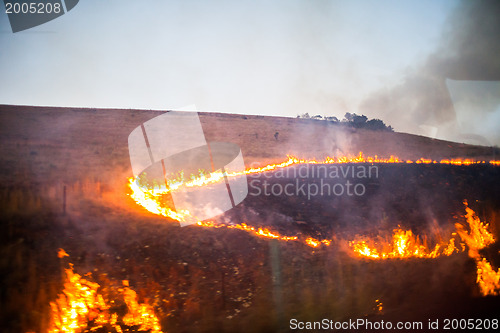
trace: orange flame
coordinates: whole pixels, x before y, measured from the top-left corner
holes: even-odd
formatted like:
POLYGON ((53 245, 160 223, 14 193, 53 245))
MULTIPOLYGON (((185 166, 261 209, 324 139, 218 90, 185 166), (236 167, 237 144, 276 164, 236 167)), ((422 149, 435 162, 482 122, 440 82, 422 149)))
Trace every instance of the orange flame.
MULTIPOLYGON (((102 328, 111 327, 118 332, 122 332, 123 326, 137 326, 139 331, 148 331, 154 333, 162 333, 158 318, 155 315, 152 306, 142 303, 138 303, 136 293, 128 287, 128 280, 123 288, 117 289, 122 295, 123 299, 127 306, 128 312, 123 318, 119 318, 117 313, 111 313, 109 302, 105 301, 103 296, 98 291, 101 286, 97 283, 89 281, 73 271, 73 266, 71 263, 70 268, 65 270, 66 278, 63 291, 55 301, 50 303, 51 311, 51 322, 48 333, 71 332, 75 333, 87 329, 96 330, 102 328)), ((63 253, 67 256, 66 252, 60 248, 59 255, 63 253)))
POLYGON ((317 240, 311 237, 310 237, 305 240, 306 244, 312 247, 316 247, 320 246, 321 243, 317 240))
POLYGON ((265 238, 282 240, 283 241, 297 241, 299 238, 296 236, 285 236, 278 233, 274 231, 270 231, 269 229, 265 228, 257 228, 250 226, 245 223, 232 225, 220 224, 216 224, 211 221, 199 221, 195 224, 202 227, 213 228, 217 228, 237 229, 245 231, 254 235, 259 236, 265 238))
POLYGON ((488 231, 489 224, 481 222, 473 210, 468 207, 467 201, 464 201, 466 212, 465 217, 469 227, 469 232, 462 224, 456 224, 457 231, 462 239, 467 245, 469 249, 468 255, 474 259, 477 267, 477 276, 476 281, 483 296, 490 295, 500 295, 500 268, 496 271, 492 266, 478 251, 495 242, 493 234, 488 231))
MULTIPOLYGON (((422 158, 415 161, 409 160, 404 160, 392 155, 388 158, 381 158, 376 155, 374 157, 368 156, 364 156, 361 151, 357 156, 353 155, 336 157, 327 157, 322 160, 310 159, 302 159, 291 155, 287 155, 287 160, 280 163, 266 165, 261 167, 253 168, 248 168, 243 171, 225 173, 220 171, 217 171, 207 174, 201 169, 197 175, 190 175, 188 179, 184 179, 184 175, 182 171, 173 179, 167 180, 166 189, 154 188, 149 189, 150 193, 156 196, 177 190, 182 187, 189 187, 204 186, 222 181, 226 177, 235 177, 245 175, 262 173, 301 164, 339 164, 354 163, 401 164, 428 164, 433 163, 443 164, 462 165, 483 164, 487 161, 483 161, 468 159, 445 159, 438 161, 430 159, 422 158)), ((500 165, 500 161, 492 160, 488 162, 494 166, 500 165)), ((161 211, 155 214, 163 215, 161 211)))
POLYGON ((447 242, 441 242, 437 244, 431 249, 423 242, 421 241, 419 236, 414 235, 411 230, 404 230, 400 228, 394 229, 391 241, 384 241, 378 242, 373 240, 365 239, 356 240, 349 242, 349 245, 357 256, 366 257, 372 259, 417 258, 435 258, 442 255, 448 256, 460 250, 455 245, 455 240, 452 236, 447 242))
MULTIPOLYGON (((450 238, 449 243, 439 243, 431 250, 421 242, 418 236, 414 236, 410 230, 406 231, 399 228, 394 230, 392 238, 392 242, 383 242, 377 243, 376 241, 363 239, 349 242, 350 248, 359 256, 374 259, 403 258, 434 258, 441 255, 449 256, 454 253, 463 251, 465 248, 460 249, 456 247, 454 237, 450 238)), ((496 271, 492 266, 478 251, 494 243, 495 239, 493 235, 488 229, 489 225, 480 221, 475 213, 468 205, 466 201, 464 201, 466 213, 465 217, 469 228, 459 223, 455 224, 457 232, 463 242, 467 245, 469 257, 474 259, 477 267, 477 276, 476 281, 483 296, 500 294, 500 268, 496 271)))
POLYGON ((123 295, 124 299, 129 311, 123 318, 123 323, 127 326, 136 326, 140 325, 138 331, 146 331, 154 333, 161 333, 161 327, 158 319, 155 315, 152 306, 144 303, 137 303, 137 293, 133 290, 128 287, 128 282, 124 284, 124 288, 120 289, 123 295))
MULTIPOLYGON (((326 157, 324 160, 302 159, 289 155, 286 161, 257 168, 249 168, 242 172, 236 172, 225 174, 221 172, 215 172, 206 176, 202 171, 197 175, 193 175, 184 182, 182 173, 174 180, 168 182, 166 189, 139 187, 137 179, 129 178, 129 186, 132 191, 130 195, 135 202, 153 214, 164 216, 180 222, 189 222, 204 227, 214 227, 219 228, 223 227, 240 229, 261 237, 290 241, 298 241, 298 236, 283 236, 276 232, 261 228, 255 229, 245 224, 231 225, 216 225, 212 222, 201 222, 187 210, 175 211, 165 205, 162 200, 162 196, 183 186, 188 187, 203 186, 221 181, 225 177, 234 177, 244 175, 262 173, 300 164, 331 164, 354 163, 377 163, 381 164, 394 163, 436 163, 460 165, 467 165, 486 162, 482 161, 475 161, 468 159, 441 160, 440 162, 422 158, 414 162, 410 160, 402 160, 392 155, 388 158, 365 157, 361 151, 357 156, 326 157)), ((411 242, 411 235, 398 234, 400 246, 405 246, 404 255, 409 256, 425 257, 429 256, 433 257, 438 255, 433 251, 424 251, 420 244, 411 250, 406 247, 409 245, 414 246, 415 242, 411 242), (408 251, 413 252, 410 256, 408 251)), ((373 258, 384 257, 375 250, 371 249, 364 243, 352 244, 357 253, 373 258)), ((329 247, 331 240, 320 241, 312 238, 307 238, 303 242, 312 247, 318 247, 321 243, 329 247)), ((450 241, 446 249, 437 250, 449 255, 456 250, 450 241)), ((494 165, 500 165, 500 161, 489 161, 494 165)), ((398 255, 393 254, 386 257, 397 257, 398 255)))
POLYGON ((383 304, 381 300, 377 299, 375 301, 375 309, 379 314, 383 314, 383 304))
POLYGON ((67 256, 69 256, 64 249, 60 248, 58 251, 58 258, 62 259, 63 258, 67 256))
POLYGON ((468 207, 467 201, 464 202, 466 213, 465 217, 467 221, 470 231, 467 231, 465 226, 459 223, 455 224, 458 233, 462 239, 467 245, 469 248, 469 255, 471 258, 475 258, 479 255, 478 251, 495 242, 494 236, 488 230, 489 225, 482 222, 480 220, 472 209, 468 207))
POLYGON ((492 295, 499 295, 500 289, 500 268, 496 272, 488 261, 484 258, 476 258, 477 272, 477 277, 476 281, 480 289, 480 291, 483 296, 492 295))
MULTIPOLYGON (((416 163, 417 164, 425 163, 424 164, 434 163, 460 165, 483 164, 487 162, 483 161, 477 161, 470 159, 444 159, 438 162, 430 159, 421 158, 414 162, 410 160, 402 160, 397 157, 392 155, 388 158, 379 158, 376 154, 374 157, 366 156, 361 152, 356 156, 327 157, 323 160, 309 159, 302 159, 289 155, 285 161, 280 163, 268 165, 256 168, 249 168, 243 171, 226 173, 219 171, 214 172, 207 175, 201 169, 198 175, 191 175, 186 181, 182 172, 174 179, 168 180, 165 188, 142 186, 137 185, 141 180, 140 176, 137 179, 129 178, 129 186, 132 190, 131 197, 140 205, 155 214, 171 218, 178 221, 189 221, 193 222, 191 214, 187 211, 175 212, 168 207, 164 207, 159 199, 162 196, 170 192, 175 191, 182 187, 189 187, 204 186, 222 181, 226 177, 235 177, 245 175, 262 173, 301 164, 330 164, 363 163, 391 164, 395 163, 406 164, 416 163)), ((493 160, 488 162, 493 165, 500 165, 500 161, 493 160)))
MULTIPOLYGON (((484 164, 486 161, 477 161, 470 159, 444 159, 440 161, 422 158, 415 161, 409 160, 402 160, 392 154, 389 158, 367 157, 361 152, 356 156, 327 157, 323 160, 302 159, 289 155, 285 161, 256 168, 249 168, 241 172, 226 173, 216 172, 206 175, 202 171, 197 175, 191 175, 189 179, 184 182, 182 173, 174 180, 168 182, 166 189, 140 187, 137 183, 137 179, 129 178, 129 186, 132 190, 131 197, 138 204, 153 214, 164 216, 176 221, 193 223, 202 227, 219 228, 240 229, 260 237, 290 241, 296 241, 301 240, 296 236, 285 236, 265 228, 256 229, 244 223, 235 225, 217 225, 210 221, 200 221, 187 210, 175 211, 165 205, 161 197, 169 192, 175 191, 184 186, 188 187, 203 186, 221 181, 226 177, 233 177, 245 175, 262 173, 301 164, 332 164, 355 163, 367 163, 390 164, 394 163, 407 164, 442 164, 461 165, 484 164)), ((395 230, 392 242, 393 249, 378 250, 374 243, 369 244, 365 241, 354 241, 349 243, 356 254, 375 259, 416 257, 421 258, 434 258, 441 255, 448 255, 462 251, 455 246, 455 239, 451 238, 446 242, 437 244, 432 250, 427 248, 420 240, 418 236, 414 236, 411 231, 395 230)), ((314 248, 322 244, 326 246, 331 245, 332 241, 326 239, 321 241, 311 238, 302 239, 305 244, 314 248)), ((490 164, 500 166, 500 161, 489 161, 490 164)))

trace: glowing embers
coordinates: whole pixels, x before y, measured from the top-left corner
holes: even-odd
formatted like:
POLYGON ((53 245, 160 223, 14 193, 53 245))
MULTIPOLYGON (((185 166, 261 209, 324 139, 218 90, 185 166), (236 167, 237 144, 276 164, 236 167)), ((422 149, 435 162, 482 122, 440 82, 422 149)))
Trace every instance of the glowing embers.
POLYGON ((333 241, 325 239, 320 241, 311 237, 309 237, 305 239, 305 243, 310 246, 314 248, 316 248, 323 244, 323 245, 328 246, 330 246, 332 242, 333 241))
POLYGON ((429 247, 425 241, 422 241, 418 235, 414 235, 411 230, 404 230, 399 227, 393 230, 392 236, 390 240, 384 239, 372 239, 364 237, 349 242, 350 248, 359 256, 375 259, 414 258, 435 258, 444 255, 448 256, 461 250, 455 246, 455 240, 453 237, 446 241, 438 242, 434 247, 429 247))
MULTIPOLYGON (((73 272, 73 264, 69 268, 65 270, 65 276, 64 289, 55 302, 50 302, 51 312, 51 323, 48 332, 52 333, 61 332, 89 332, 99 330, 106 330, 110 332, 126 332, 131 330, 158 333, 162 332, 158 319, 154 313, 153 307, 147 304, 138 302, 136 292, 129 287, 127 280, 122 281, 122 287, 116 288, 108 287, 107 293, 103 292, 103 287, 73 272), (113 309, 116 302, 121 302, 125 303, 127 310, 124 315, 113 309), (107 299, 103 294, 117 295, 117 299, 107 299)), ((58 255, 60 259, 67 256, 66 252, 61 249, 58 255)))
POLYGON ((298 241, 300 237, 296 236, 290 236, 282 235, 275 231, 272 231, 266 228, 256 228, 248 225, 244 223, 240 224, 231 225, 223 224, 216 224, 211 221, 198 221, 197 224, 198 226, 208 228, 214 228, 218 229, 220 228, 233 229, 237 229, 242 230, 259 237, 271 239, 275 239, 283 241, 298 241))
POLYGON ((374 310, 379 314, 383 314, 383 304, 381 300, 377 299, 376 298, 375 303, 374 310))

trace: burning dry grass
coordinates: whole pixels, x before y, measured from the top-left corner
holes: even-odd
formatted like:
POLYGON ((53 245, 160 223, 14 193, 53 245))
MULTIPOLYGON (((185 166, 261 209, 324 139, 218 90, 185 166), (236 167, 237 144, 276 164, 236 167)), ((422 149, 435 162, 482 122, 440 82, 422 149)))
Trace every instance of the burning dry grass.
MULTIPOLYGON (((500 288, 499 282, 500 270, 496 272, 488 261, 479 254, 479 250, 495 242, 493 235, 488 229, 488 224, 482 223, 465 201, 466 218, 470 231, 466 231, 466 226, 456 223, 456 231, 443 241, 440 236, 435 245, 429 246, 427 237, 421 238, 410 230, 405 230, 400 227, 394 230, 391 239, 373 239, 362 237, 348 242, 350 250, 356 256, 377 260, 383 259, 432 258, 447 256, 464 251, 467 244, 469 256, 475 260, 477 267, 477 281, 482 295, 497 295, 500 288), (456 239, 457 232, 462 242, 456 239)), ((244 223, 238 224, 216 224, 211 221, 200 221, 188 211, 175 212, 163 202, 162 196, 183 186, 191 187, 202 186, 220 181, 225 177, 222 173, 214 173, 206 177, 201 173, 198 179, 195 175, 186 181, 177 179, 175 183, 167 183, 167 190, 160 191, 157 189, 140 187, 134 179, 130 179, 131 196, 135 202, 155 214, 164 216, 182 222, 194 222, 199 226, 209 228, 218 228, 239 229, 260 237, 285 241, 299 241, 315 249, 321 245, 330 246, 334 241, 328 239, 320 240, 310 237, 303 237, 299 235, 284 235, 266 228, 255 228, 244 223)), ((328 157, 321 161, 300 159, 290 156, 282 163, 272 164, 257 168, 250 168, 242 172, 229 174, 225 176, 230 177, 268 172, 298 164, 331 164, 354 163, 373 163, 386 164, 401 163, 461 165, 466 166, 477 164, 483 164, 500 165, 499 161, 477 161, 470 159, 446 159, 439 161, 421 158, 415 161, 401 160, 393 155, 386 159, 377 157, 366 157, 360 152, 358 156, 344 157, 328 157)))
MULTIPOLYGON (((105 300, 100 285, 85 278, 73 271, 73 264, 65 270, 65 276, 64 289, 55 302, 51 302, 51 322, 48 333, 67 332, 89 332, 104 329, 110 332, 120 333, 130 331, 130 329, 137 331, 146 331, 152 333, 162 333, 161 328, 152 306, 138 302, 136 292, 130 288, 127 280, 122 281, 123 287, 117 289, 120 300, 126 304, 126 313, 119 314, 116 304, 119 300, 105 300)), ((61 248, 58 253, 59 259, 69 255, 61 248)))
POLYGON ((376 260, 383 259, 403 259, 412 257, 417 258, 435 258, 441 255, 449 256, 451 254, 464 251, 466 245, 468 249, 468 254, 470 258, 474 259, 477 267, 477 276, 476 281, 478 285, 480 292, 483 296, 492 295, 499 295, 500 289, 500 268, 496 272, 489 261, 480 254, 481 250, 495 242, 494 235, 488 230, 489 224, 481 222, 479 218, 476 214, 468 205, 467 201, 464 201, 466 213, 465 217, 467 225, 456 223, 455 225, 457 232, 451 235, 458 234, 462 242, 459 248, 456 243, 455 237, 450 238, 448 242, 442 242, 435 245, 434 248, 429 248, 426 243, 421 241, 419 237, 414 235, 410 229, 406 231, 399 228, 394 230, 392 237, 392 241, 368 239, 356 240, 348 243, 356 255, 376 260))
MULTIPOLYGON (((329 246, 333 241, 328 239, 320 240, 311 237, 301 238, 297 236, 283 235, 265 228, 257 228, 251 227, 244 223, 233 225, 218 225, 211 221, 201 221, 187 210, 175 211, 164 200, 165 195, 182 187, 200 187, 222 181, 225 177, 233 177, 270 172, 295 165, 308 164, 344 164, 349 163, 404 164, 431 164, 462 165, 467 166, 475 164, 485 164, 498 165, 500 161, 478 161, 470 159, 445 159, 438 161, 422 158, 415 161, 409 160, 402 160, 392 155, 388 158, 373 157, 365 156, 361 152, 356 156, 327 157, 323 160, 303 159, 291 156, 285 161, 256 168, 249 168, 242 172, 236 172, 225 174, 219 171, 206 175, 200 170, 199 175, 192 175, 185 180, 182 173, 173 180, 167 180, 167 187, 163 190, 153 186, 147 185, 140 179, 129 178, 130 195, 137 204, 154 214, 164 216, 180 222, 194 224, 202 227, 240 229, 261 237, 290 241, 300 241, 313 248, 318 247, 322 244, 329 246)), ((454 236, 447 241, 438 243, 431 249, 417 236, 413 235, 412 230, 394 229, 393 242, 385 242, 384 249, 376 250, 374 242, 368 243, 364 240, 349 243, 355 252, 376 259, 417 257, 422 258, 434 258, 441 255, 448 256, 456 252, 464 251, 456 246, 454 236)))
MULTIPOLYGON (((211 331, 246 332, 276 331, 274 308, 266 253, 269 239, 281 234, 267 226, 250 230, 220 227, 224 230, 196 228, 180 231, 170 227, 161 227, 161 219, 137 214, 126 216, 123 177, 130 173, 128 149, 124 143, 133 127, 159 115, 155 112, 131 110, 81 110, 2 106, 2 185, 1 197, 2 239, 0 262, 2 273, 2 330, 6 332, 47 331, 51 311, 50 302, 56 303, 67 277, 54 254, 58 247, 65 247, 72 255, 76 268, 84 271, 97 268, 113 277, 115 285, 110 284, 94 273, 93 278, 84 275, 79 279, 99 284, 98 292, 113 313, 110 299, 124 302, 122 279, 129 279, 139 294, 137 304, 152 304, 143 297, 160 290, 174 312, 166 315, 154 308, 165 330, 179 332, 211 331), (104 210, 102 192, 105 187, 114 196, 108 200, 122 209, 104 210), (87 178, 93 183, 101 181, 104 187, 86 192, 85 186, 71 187, 74 182, 84 183, 87 178), (68 214, 62 217, 62 184, 68 184, 68 214), (250 307, 237 306, 237 300, 253 293, 250 307), (45 189, 58 188, 53 196, 45 189), (234 275, 234 267, 239 267, 239 275, 234 275), (122 257, 121 261, 112 260, 118 254, 122 257), (109 290, 114 290, 114 297, 108 297, 109 290), (82 203, 82 197, 92 199, 82 203), (153 230, 145 236, 144 230, 153 230), (151 244, 146 252, 143 246, 151 244)), ((337 248, 313 238, 299 237, 301 241, 320 250, 305 251, 298 241, 279 242, 282 264, 282 289, 286 314, 312 318, 321 314, 328 314, 339 320, 370 313, 376 299, 383 300, 383 312, 389 315, 398 308, 403 315, 431 307, 441 299, 447 299, 446 309, 464 308, 471 299, 470 288, 474 281, 465 284, 461 266, 454 265, 466 254, 439 257, 434 260, 362 260, 338 255, 337 248), (436 284, 427 280, 437 267, 440 275, 436 284), (455 302, 459 293, 467 295, 455 302)), ((295 121, 284 119, 277 121, 238 116, 206 115, 200 114, 208 141, 230 141, 242 146, 246 162, 272 160, 289 146, 297 156, 322 156, 330 148, 320 142, 330 128, 310 130, 310 123, 304 125, 313 136, 305 138, 285 123, 295 121), (277 129, 281 139, 277 142, 272 136, 277 129)), ((371 154, 395 153, 418 164, 435 163, 417 159, 429 152, 429 157, 440 161, 458 156, 485 158, 492 155, 490 148, 468 146, 398 133, 380 133, 358 130, 350 148, 363 150, 371 154)), ((477 261, 482 271, 495 273, 495 262, 477 261)), ((467 188, 457 186, 457 191, 466 197, 467 188)), ((467 279, 477 277, 466 267, 467 279)), ((117 324, 124 312, 117 311, 117 324)), ((497 198, 488 192, 493 202, 497 198)), ((499 160, 489 165, 500 165, 499 160)))
POLYGON ((488 260, 481 255, 480 250, 494 243, 495 239, 492 233, 488 230, 489 224, 481 222, 473 210, 469 208, 467 202, 464 202, 466 210, 466 217, 468 224, 468 229, 460 224, 456 224, 457 231, 462 239, 467 245, 469 249, 468 253, 470 257, 474 259, 477 267, 477 276, 476 281, 483 296, 490 295, 499 295, 500 291, 500 267, 496 272, 488 260))
MULTIPOLYGON (((287 314, 299 313, 305 316, 309 314, 312 318, 321 311, 328 311, 337 315, 339 320, 352 313, 368 313, 375 315, 391 313, 396 302, 391 294, 384 290, 392 290, 395 283, 403 283, 394 280, 377 285, 379 279, 373 278, 373 274, 385 274, 383 279, 398 279, 393 276, 394 270, 400 274, 406 269, 428 271, 431 260, 382 260, 337 259, 339 263, 323 262, 325 256, 311 255, 311 251, 304 251, 303 247, 285 245, 281 242, 281 250, 288 259, 283 267, 283 290, 286 294, 285 310, 287 314), (290 258, 301 258, 294 264, 290 258), (345 298, 345 290, 349 290, 349 297, 345 298), (366 278, 375 281, 367 282, 366 278), (387 274, 381 272, 387 270, 387 274)), ((145 306, 139 313, 155 314, 150 302, 140 302, 132 289, 125 285, 118 286, 112 283, 94 282, 90 276, 81 276, 73 271, 65 270, 64 275, 65 281, 63 291, 51 305, 51 330, 57 332, 65 332, 53 324, 66 318, 66 322, 71 322, 72 318, 79 318, 80 328, 72 331, 83 332, 95 327, 99 331, 118 332, 132 326, 137 332, 141 326, 134 326, 125 320, 125 314, 136 311, 130 309, 145 306), (67 294, 80 295, 80 300, 91 294, 82 307, 81 302, 70 303, 67 294), (118 310, 120 303, 126 305, 126 310, 118 310), (66 306, 67 311, 65 316, 59 309, 66 306), (127 297, 133 301, 127 302, 127 297), (131 291, 126 293, 127 287, 131 291)), ((253 313, 268 310, 267 317, 259 317, 260 324, 273 322, 275 317, 271 306, 253 301, 250 309, 242 307, 243 311, 249 310, 253 313)), ((407 284, 422 282, 426 274, 420 273, 407 284)), ((253 260, 247 257, 240 267, 256 267, 252 262, 253 260)), ((224 316, 224 322, 234 321, 235 313, 231 312, 224 316)), ((194 271, 190 271, 188 280, 192 283, 200 288, 203 284, 195 284, 193 278, 194 271)), ((225 326, 225 331, 234 331, 239 328, 235 326, 225 326)), ((195 297, 188 303, 195 307, 197 302, 195 297)), ((202 229, 192 228, 198 234, 203 234, 202 229)), ((180 308, 183 312, 190 313, 186 306, 180 308)), ((483 230, 489 226, 484 225, 476 229, 483 230)), ((265 283, 258 283, 259 286, 270 286, 265 283)), ((403 290, 408 287, 405 285, 397 290, 403 290)), ((467 211, 468 215, 473 216, 473 212, 467 211)), ((173 275, 167 278, 177 280, 173 275)), ((412 299, 411 293, 405 297, 412 299)), ((235 230, 230 237, 234 239, 235 230)), ((159 321, 166 318, 158 316, 159 321)), ((255 320, 248 323, 256 325, 255 320)), ((464 229, 469 233, 469 226, 464 229)), ((211 234, 219 234, 214 230, 211 234)), ((263 245, 269 243, 260 241, 263 245)), ((232 293, 226 288, 226 293, 232 293)), ((61 251, 60 256, 65 256, 61 251)), ((489 264, 486 260, 485 267, 489 264)), ((324 251, 319 253, 328 254, 324 251)))
MULTIPOLYGON (((361 313, 359 308, 370 309, 373 307, 373 300, 381 297, 384 301, 383 308, 384 312, 390 312, 394 307, 394 299, 386 295, 381 295, 368 291, 368 289, 362 286, 368 274, 363 274, 366 264, 370 265, 369 273, 377 272, 376 266, 385 267, 400 267, 397 265, 410 265, 409 262, 425 265, 431 265, 429 260, 419 260, 415 261, 401 260, 385 260, 383 265, 381 260, 365 260, 353 259, 353 263, 334 266, 340 273, 331 275, 336 278, 340 276, 343 281, 342 283, 332 277, 329 281, 328 274, 333 272, 326 269, 327 263, 318 264, 317 260, 322 257, 319 255, 310 256, 312 251, 304 251, 304 248, 300 246, 280 245, 286 251, 290 251, 289 258, 301 256, 304 256, 304 261, 299 261, 296 265, 291 268, 284 268, 283 277, 290 277, 290 281, 284 283, 284 290, 295 293, 296 301, 294 301, 290 298, 286 300, 290 307, 295 307, 288 313, 294 313, 300 309, 301 313, 309 313, 314 314, 323 311, 330 311, 333 313, 361 313), (342 301, 343 290, 340 290, 347 286, 354 294, 342 301), (322 296, 321 291, 323 287, 333 289, 327 290, 325 294, 329 297, 322 296), (328 303, 327 299, 339 299, 339 301, 328 303), (311 270, 311 272, 304 272, 300 265, 308 267, 304 270, 311 270), (344 286, 337 289, 333 287, 337 285, 344 286), (357 306, 352 299, 356 299, 357 306), (315 289, 315 286, 320 286, 315 289)), ((242 230, 241 234, 248 233, 263 239, 282 239, 283 243, 286 241, 297 243, 303 243, 314 248, 322 248, 326 249, 328 245, 337 245, 338 241, 329 239, 321 241, 317 239, 299 234, 295 235, 291 234, 287 235, 283 235, 269 227, 253 227, 247 224, 229 225, 223 225, 199 221, 202 225, 199 231, 195 227, 191 233, 196 233, 200 234, 199 240, 204 238, 200 235, 204 233, 201 228, 210 228, 214 230, 219 228, 236 230, 234 231, 221 232, 232 235, 237 234, 237 230, 242 230)), ((110 331, 119 330, 110 325, 121 325, 126 328, 128 325, 123 318, 126 317, 124 313, 113 312, 114 308, 110 300, 115 300, 115 304, 121 301, 126 304, 127 309, 131 308, 125 300, 126 295, 122 291, 128 288, 133 292, 130 287, 124 286, 113 286, 99 282, 96 295, 101 295, 107 310, 103 308, 102 313, 108 312, 108 315, 103 315, 108 322, 101 324, 96 323, 98 316, 94 310, 89 310, 88 315, 84 319, 94 318, 94 322, 87 322, 85 329, 92 325, 102 325, 102 329, 108 328, 110 331), (110 288, 114 290, 114 297, 108 298, 110 288), (116 314, 115 319, 112 314, 116 314)), ((492 235, 486 224, 483 223, 481 228, 478 222, 472 225, 466 224, 461 224, 463 228, 463 233, 455 237, 455 245, 459 250, 463 251, 460 242, 460 238, 469 251, 475 247, 479 256, 486 245, 490 243, 488 234, 492 235), (483 241, 475 241, 478 245, 474 245, 470 246, 468 242, 463 240, 462 236, 467 236, 471 237, 476 234, 480 234, 483 241), (486 229, 487 233, 481 231, 486 229)), ((481 295, 497 295, 499 290, 498 285, 498 279, 500 271, 496 271, 494 262, 490 262, 486 257, 480 256, 474 260, 477 266, 477 275, 475 276, 481 295)), ((17 214, 22 213, 26 215, 35 214, 42 210, 44 205, 37 198, 30 195, 21 195, 17 198, 15 192, 12 200, 18 203, 13 210, 12 214, 17 214)), ((414 246, 417 248, 422 245, 427 247, 426 253, 432 253, 434 248, 434 243, 421 236, 420 237, 408 229, 408 230, 400 228, 398 235, 403 236, 409 241, 396 242, 400 248, 410 249, 414 246)), ((369 246, 377 251, 379 255, 386 252, 392 252, 399 247, 394 245, 393 233, 383 239, 388 242, 385 247, 369 246)), ((50 304, 47 299, 51 299, 56 306, 60 296, 55 297, 56 289, 53 293, 45 289, 50 297, 41 297, 34 309, 43 309, 42 302, 46 301, 46 305, 50 304)), ((267 307, 263 306, 264 303, 254 303, 251 310, 255 313, 259 311, 265 312, 271 309, 272 313, 272 305, 267 307)), ((261 267, 255 265, 251 266, 251 258, 247 257, 243 257, 241 266, 261 267)), ((85 276, 80 276, 79 284, 85 285, 85 281, 92 283, 92 278, 85 276)), ((35 290, 19 294, 19 299, 23 298, 28 299, 25 294, 36 295, 35 290)), ((138 306, 142 304, 149 306, 150 303, 141 303, 137 300, 136 296, 130 295, 138 306)), ((35 278, 36 274, 32 274, 34 280, 33 284, 43 291, 43 285, 37 284, 35 278)), ((445 252, 447 244, 446 239, 440 247, 440 251, 445 252)), ((421 275, 412 282, 417 282, 426 277, 421 275)), ((190 303, 193 307, 197 307, 195 297, 190 303)), ((448 259, 443 255, 439 262, 456 259, 448 259)), ((260 241, 255 237, 257 243, 266 245, 268 242, 260 241)), ((184 313, 192 313, 179 305, 178 309, 183 309, 184 313)), ((18 272, 25 270, 24 265, 15 270, 18 272)), ((269 317, 267 321, 272 321, 274 317, 271 314, 267 313, 269 317)), ((327 255, 325 251, 316 251, 316 253, 323 254, 327 255)), ((11 255, 6 255, 3 257, 12 258, 17 256, 11 255)), ((365 238, 366 244, 371 244, 369 239, 365 238)), ((225 318, 229 316, 233 316, 233 313, 222 316, 225 318)), ((66 271, 63 278, 68 279, 68 275, 66 271)), ((256 283, 260 286, 265 286, 265 283, 256 283)), ((474 216, 473 211, 470 215, 467 209, 467 215, 474 216)), ((385 277, 389 280, 391 277, 387 274, 385 277)), ((409 256, 408 259, 419 256, 409 256)), ((31 324, 33 328, 38 324, 31 324)), ((137 224, 137 219, 132 223, 137 224)), ((120 276, 117 281, 122 281, 120 276)), ((335 246, 330 247, 333 251, 335 246)), ((232 331, 229 328, 225 331, 232 331)), ((101 215, 101 213, 96 213, 96 215, 101 215)), ((193 275, 192 270, 189 275, 193 275)), ((378 310, 378 305, 374 307, 378 310)), ((53 304, 50 309, 52 312, 53 304)), ((117 268, 108 268, 111 270, 117 268)), ((138 291, 143 290, 140 287, 138 291)), ((36 243, 41 244, 38 240, 36 243)), ((182 281, 183 277, 178 280, 182 281)), ((160 317, 159 320, 166 316, 160 317)), ((29 223, 33 224, 33 220, 29 223)), ((75 267, 79 267, 78 263, 75 267)), ((187 279, 191 281, 191 277, 187 279)), ((98 296, 95 297, 99 301, 98 296)), ((425 253, 421 251, 419 253, 425 253)))
POLYGON ((378 164, 438 164, 463 166, 467 166, 477 164, 483 164, 500 165, 500 161, 486 161, 467 159, 445 159, 438 161, 430 159, 422 158, 415 161, 411 160, 404 160, 392 155, 388 158, 364 156, 361 151, 357 156, 326 157, 324 160, 308 159, 303 159, 289 155, 285 161, 278 163, 274 163, 259 167, 248 168, 244 171, 225 173, 218 171, 207 173, 200 169, 198 174, 186 176, 181 172, 175 176, 165 181, 166 189, 161 189, 156 183, 164 180, 149 180, 143 174, 136 179, 130 178, 129 185, 132 191, 131 197, 140 205, 155 214, 165 216, 181 222, 189 222, 196 221, 196 217, 191 215, 189 211, 183 211, 175 212, 167 205, 163 201, 164 196, 181 188, 200 187, 220 182, 226 177, 237 177, 245 175, 260 174, 290 167, 295 165, 320 164, 324 165, 333 164, 361 163, 378 164))
POLYGON ((414 235, 411 230, 405 230, 398 228, 393 231, 392 240, 379 240, 367 239, 350 241, 349 245, 354 253, 360 256, 372 259, 393 259, 397 258, 401 259, 410 258, 435 258, 442 255, 448 256, 456 252, 464 251, 456 247, 454 236, 447 242, 442 242, 438 243, 433 247, 429 247, 427 242, 421 240, 418 235, 414 235))

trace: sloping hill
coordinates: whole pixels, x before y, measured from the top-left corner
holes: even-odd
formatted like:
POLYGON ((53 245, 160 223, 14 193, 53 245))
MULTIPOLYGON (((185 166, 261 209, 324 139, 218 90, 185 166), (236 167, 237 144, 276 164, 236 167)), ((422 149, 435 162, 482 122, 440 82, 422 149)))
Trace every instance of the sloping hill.
MULTIPOLYGON (((91 109, 0 105, 1 177, 3 182, 53 182, 57 180, 71 183, 79 179, 92 179, 107 182, 118 177, 131 176, 127 142, 128 136, 133 129, 146 121, 159 115, 160 111, 141 110, 91 109)), ((323 158, 327 156, 356 155, 362 151, 365 155, 387 157, 394 155, 404 159, 417 159, 421 157, 436 159, 465 157, 488 160, 496 158, 493 148, 455 143, 402 133, 381 132, 349 128, 324 121, 303 119, 212 113, 199 113, 207 141, 223 141, 236 143, 240 146, 247 166, 254 162, 283 161, 288 153, 303 158, 323 158), (275 132, 279 133, 276 140, 275 132)))

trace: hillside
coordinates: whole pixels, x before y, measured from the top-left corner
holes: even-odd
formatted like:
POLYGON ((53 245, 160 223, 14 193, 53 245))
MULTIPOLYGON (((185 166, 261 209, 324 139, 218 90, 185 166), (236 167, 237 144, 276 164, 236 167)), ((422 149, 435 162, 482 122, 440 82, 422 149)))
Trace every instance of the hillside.
MULTIPOLYGON (((127 139, 132 130, 146 121, 159 115, 158 111, 138 110, 62 108, 0 105, 1 177, 3 183, 32 182, 50 183, 56 181, 73 182, 79 179, 92 179, 107 183, 118 176, 131 176, 127 139)), ((488 160, 496 158, 493 148, 455 143, 402 133, 380 132, 347 128, 324 121, 302 119, 214 113, 199 113, 207 141, 222 141, 233 142, 240 146, 247 166, 254 162, 283 161, 288 153, 303 158, 323 158, 327 156, 356 155, 361 151, 366 155, 387 157, 394 155, 402 159, 417 159, 421 157, 436 159, 463 157, 488 160), (279 133, 277 141, 274 136, 276 132, 279 133)))

